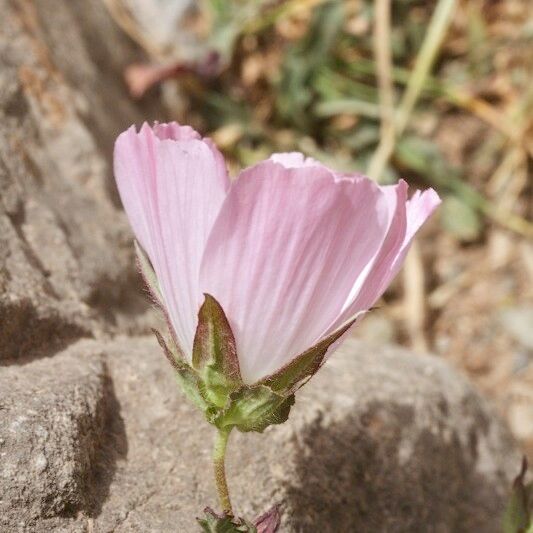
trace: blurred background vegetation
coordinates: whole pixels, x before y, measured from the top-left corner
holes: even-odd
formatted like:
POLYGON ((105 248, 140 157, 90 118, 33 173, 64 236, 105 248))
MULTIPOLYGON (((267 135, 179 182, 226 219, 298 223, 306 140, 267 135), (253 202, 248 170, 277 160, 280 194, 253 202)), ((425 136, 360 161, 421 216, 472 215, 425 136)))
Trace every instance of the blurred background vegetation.
POLYGON ((147 51, 146 63, 127 66, 124 74, 133 98, 158 97, 173 117, 212 137, 228 156, 234 173, 276 151, 301 151, 338 170, 364 173, 385 184, 403 177, 414 187, 435 187, 444 199, 441 209, 411 251, 402 275, 385 296, 386 304, 366 318, 356 333, 372 342, 399 342, 419 351, 432 351, 463 369, 494 401, 532 457, 533 451, 533 241, 531 164, 533 153, 533 10, 529 0, 299 0, 273 1, 243 0, 195 2, 188 0, 103 0, 119 25, 147 51))

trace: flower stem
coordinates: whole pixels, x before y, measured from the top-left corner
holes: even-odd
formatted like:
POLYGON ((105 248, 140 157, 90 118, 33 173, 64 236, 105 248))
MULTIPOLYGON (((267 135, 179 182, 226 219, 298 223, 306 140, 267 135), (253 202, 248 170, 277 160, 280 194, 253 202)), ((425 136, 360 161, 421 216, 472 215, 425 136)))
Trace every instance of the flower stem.
POLYGON ((218 428, 213 453, 213 460, 215 480, 219 501, 223 511, 228 513, 233 514, 226 477, 225 468, 225 458, 228 438, 232 428, 229 428, 219 429, 218 428))

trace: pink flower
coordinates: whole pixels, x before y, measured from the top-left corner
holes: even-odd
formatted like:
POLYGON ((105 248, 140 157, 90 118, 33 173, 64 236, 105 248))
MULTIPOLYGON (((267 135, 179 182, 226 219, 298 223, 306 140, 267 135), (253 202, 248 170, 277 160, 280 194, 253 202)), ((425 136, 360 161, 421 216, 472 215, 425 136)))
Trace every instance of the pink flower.
POLYGON ((238 361, 243 382, 250 385, 274 373, 352 318, 372 307, 399 271, 414 235, 440 202, 435 190, 417 191, 409 201, 404 180, 393 186, 379 186, 365 176, 339 174, 298 153, 276 154, 269 159, 242 171, 235 181, 231 182, 222 156, 209 139, 204 139, 190 127, 171 124, 143 125, 139 133, 133 126, 118 137, 115 147, 115 174, 121 198, 136 237, 149 258, 157 277, 162 298, 177 342, 190 363, 199 310, 206 294, 212 295, 222 306, 235 337, 238 361))

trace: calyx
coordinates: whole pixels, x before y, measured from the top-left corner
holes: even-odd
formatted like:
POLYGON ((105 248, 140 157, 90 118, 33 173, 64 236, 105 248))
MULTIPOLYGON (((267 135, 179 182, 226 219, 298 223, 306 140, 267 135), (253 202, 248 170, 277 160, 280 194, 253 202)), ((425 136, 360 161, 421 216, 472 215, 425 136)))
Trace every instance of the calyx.
POLYGON ((281 518, 279 505, 275 505, 265 513, 253 521, 253 523, 239 517, 226 513, 218 513, 207 506, 204 510, 205 517, 201 518, 196 518, 204 533, 276 533, 280 525, 281 518))
POLYGON ((178 381, 183 391, 197 407, 203 411, 208 421, 220 429, 236 428, 245 432, 252 431, 261 432, 270 425, 285 422, 294 403, 294 394, 321 366, 329 347, 343 335, 355 321, 356 317, 348 321, 335 331, 301 354, 273 374, 252 385, 245 384, 241 376, 235 339, 228 320, 222 307, 212 295, 206 294, 198 315, 198 323, 193 344, 192 365, 187 361, 174 336, 156 276, 144 251, 136 245, 137 263, 149 292, 155 304, 160 308, 167 319, 169 335, 165 336, 158 331, 153 330, 167 358, 176 372, 178 381))

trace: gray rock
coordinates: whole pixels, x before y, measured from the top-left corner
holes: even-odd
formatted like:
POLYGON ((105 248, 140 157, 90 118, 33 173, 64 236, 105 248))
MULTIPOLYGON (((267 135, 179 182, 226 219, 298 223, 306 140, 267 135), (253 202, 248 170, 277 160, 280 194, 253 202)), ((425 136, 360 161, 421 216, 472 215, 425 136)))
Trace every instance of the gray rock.
MULTIPOLYGON (((284 515, 283 532, 391 531, 496 532, 512 478, 521 459, 506 429, 487 405, 460 376, 436 358, 417 356, 393 347, 375 348, 350 339, 300 393, 287 424, 269 429, 263 434, 233 434, 228 461, 229 483, 237 512, 254 518, 275 502, 283 502, 284 515)), ((94 441, 102 446, 98 452, 69 455, 67 446, 63 463, 74 462, 69 471, 86 471, 87 486, 71 484, 69 490, 58 490, 55 483, 44 482, 30 490, 29 502, 39 493, 41 501, 54 501, 54 506, 35 508, 25 531, 53 531, 56 526, 71 532, 84 525, 98 532, 195 532, 195 518, 205 505, 216 506, 210 459, 213 430, 178 391, 169 366, 152 338, 122 338, 106 345, 88 341, 82 344, 84 351, 105 352, 113 386, 112 393, 99 392, 107 409, 108 424, 94 423, 101 433, 94 441), (77 510, 79 515, 52 517, 53 511, 69 507, 77 510)), ((59 419, 76 410, 66 401, 49 403, 52 419, 59 419)))
MULTIPOLYGON (((251 518, 266 510, 273 502, 284 501, 284 532, 394 531, 497 532, 511 478, 519 467, 520 457, 507 431, 489 407, 462 377, 436 358, 417 356, 394 347, 374 348, 351 339, 301 392, 287 424, 267 430, 264 434, 233 434, 229 457, 229 480, 236 510, 251 518)), ((168 368, 152 340, 125 340, 115 342, 108 358, 128 438, 128 458, 117 473, 101 515, 94 520, 98 531, 195 531, 194 518, 205 504, 216 506, 209 458, 213 433, 176 390, 168 368)))
MULTIPOLYGON (((511 437, 484 400, 462 378, 437 358, 417 356, 394 347, 372 347, 350 339, 300 393, 287 424, 270 428, 263 434, 233 434, 228 459, 229 481, 236 511, 248 517, 257 516, 275 502, 283 502, 283 532, 391 531, 496 532, 512 478, 521 459, 511 437)), ((124 338, 108 343, 84 340, 50 360, 44 359, 2 371, 1 387, 10 393, 1 400, 0 423, 4 464, 0 478, 4 526, 9 531, 196 532, 195 518, 206 505, 217 506, 210 461, 213 430, 179 392, 170 368, 153 338, 124 338), (98 356, 105 353, 109 373, 98 356)))
MULTIPOLYGON (((74 339, 112 329, 122 315, 144 306, 134 296, 139 294, 130 243, 132 234, 118 205, 108 158, 116 135, 132 123, 142 121, 141 107, 133 106, 119 77, 123 62, 134 57, 132 46, 111 20, 99 2, 49 0, 37 2, 14 2, 0 0, 0 187, 0 360, 47 355, 74 339)), ((149 101, 143 109, 154 118, 158 117, 149 101)))
POLYGON ((289 482, 285 490, 288 512, 294 531, 403 531, 482 532, 500 531, 500 520, 508 493, 510 480, 518 468, 520 456, 509 434, 495 414, 466 381, 443 362, 433 357, 418 356, 394 347, 370 347, 351 341, 333 357, 300 399, 301 420, 294 418, 285 442, 290 443, 290 433, 298 441, 290 469, 285 468, 282 477, 289 482))
POLYGON ((107 413, 112 407, 103 358, 95 343, 81 341, 51 358, 35 360, 23 365, 13 365, 0 371, 0 455, 0 531, 13 531, 17 525, 32 523, 35 519, 74 515, 79 509, 86 508, 90 494, 90 479, 96 455, 105 432, 107 413))

